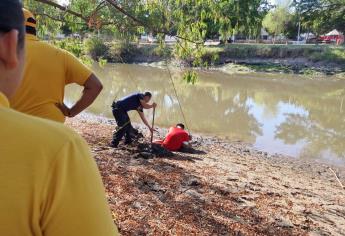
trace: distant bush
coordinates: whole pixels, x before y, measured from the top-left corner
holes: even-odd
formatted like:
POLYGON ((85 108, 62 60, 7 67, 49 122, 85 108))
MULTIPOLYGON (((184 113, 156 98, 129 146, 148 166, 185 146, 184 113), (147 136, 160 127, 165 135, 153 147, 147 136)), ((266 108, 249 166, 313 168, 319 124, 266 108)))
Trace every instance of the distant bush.
POLYGON ((68 38, 63 40, 57 41, 53 41, 53 44, 75 55, 76 57, 81 58, 84 54, 84 44, 78 39, 77 39, 68 38))
POLYGON ((109 53, 110 59, 113 62, 117 62, 121 63, 124 62, 131 62, 134 57, 140 54, 140 53, 136 46, 135 45, 119 42, 121 43, 113 43, 111 44, 109 53))
POLYGON ((263 58, 277 59, 292 58, 304 58, 308 59, 312 61, 320 61, 340 63, 345 63, 345 47, 334 46, 326 45, 273 45, 255 44, 251 45, 239 44, 224 45, 226 46, 208 47, 206 50, 206 60, 210 60, 211 56, 218 55, 220 59, 232 58, 235 59, 263 58))
POLYGON ((109 44, 109 60, 112 62, 116 62, 120 63, 124 62, 127 63, 138 62, 142 61, 145 62, 159 58, 160 59, 171 56, 172 50, 170 47, 161 48, 156 45, 139 45, 130 43, 118 42, 113 42, 109 44))
POLYGON ((100 59, 108 58, 109 48, 100 38, 96 37, 93 37, 88 39, 84 42, 87 54, 89 54, 93 60, 98 61, 100 61, 100 59))

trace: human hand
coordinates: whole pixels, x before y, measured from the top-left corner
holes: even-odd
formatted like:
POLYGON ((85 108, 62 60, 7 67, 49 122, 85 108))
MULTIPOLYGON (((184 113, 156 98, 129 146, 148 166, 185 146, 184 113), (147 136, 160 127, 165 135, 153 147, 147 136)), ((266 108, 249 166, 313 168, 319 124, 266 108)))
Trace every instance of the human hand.
POLYGON ((152 105, 153 108, 156 108, 157 106, 158 105, 154 102, 152 105))
POLYGON ((56 103, 57 108, 58 107, 65 117, 73 117, 71 116, 71 112, 70 108, 67 107, 64 103, 60 104, 61 103, 56 103))
POLYGON ((149 129, 152 135, 153 132, 158 132, 155 128, 149 127, 149 129))

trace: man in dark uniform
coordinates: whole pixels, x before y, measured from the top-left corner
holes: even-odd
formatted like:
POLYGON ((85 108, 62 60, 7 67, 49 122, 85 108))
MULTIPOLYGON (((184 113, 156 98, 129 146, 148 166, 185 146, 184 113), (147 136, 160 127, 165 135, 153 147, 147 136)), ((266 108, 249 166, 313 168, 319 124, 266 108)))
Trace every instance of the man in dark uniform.
POLYGON ((132 127, 130 119, 128 115, 128 111, 136 110, 139 114, 143 122, 149 129, 151 133, 155 130, 149 124, 144 114, 143 109, 151 109, 156 107, 158 105, 155 103, 149 104, 149 103, 153 95, 149 92, 144 93, 135 93, 127 96, 117 101, 114 101, 112 105, 112 111, 118 127, 117 131, 115 131, 113 135, 113 139, 111 143, 111 147, 117 147, 124 135, 125 137, 125 144, 129 144, 132 143, 131 132, 132 127))

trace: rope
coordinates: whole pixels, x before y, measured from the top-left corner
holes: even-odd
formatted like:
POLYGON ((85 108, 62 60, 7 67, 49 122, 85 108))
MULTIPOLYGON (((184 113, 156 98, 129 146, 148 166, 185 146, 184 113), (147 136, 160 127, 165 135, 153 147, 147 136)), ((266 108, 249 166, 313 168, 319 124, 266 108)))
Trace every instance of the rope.
POLYGON ((175 85, 173 81, 172 75, 168 65, 167 60, 166 61, 166 67, 169 74, 169 77, 174 90, 175 95, 177 99, 181 113, 188 132, 189 134, 190 132, 190 131, 185 115, 183 110, 182 105, 179 98, 175 85))

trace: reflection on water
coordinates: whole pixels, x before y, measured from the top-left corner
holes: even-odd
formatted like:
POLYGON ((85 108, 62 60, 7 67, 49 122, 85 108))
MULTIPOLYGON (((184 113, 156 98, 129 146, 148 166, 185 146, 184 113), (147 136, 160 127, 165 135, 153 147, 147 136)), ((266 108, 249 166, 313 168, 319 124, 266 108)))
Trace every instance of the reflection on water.
MULTIPOLYGON (((212 134, 235 140, 240 140, 252 143, 257 147, 265 151, 281 153, 297 157, 321 159, 341 163, 345 163, 345 81, 329 80, 319 81, 293 78, 292 76, 263 74, 235 75, 230 75, 219 72, 203 72, 199 74, 200 81, 195 85, 188 85, 181 80, 182 72, 173 70, 174 79, 187 120, 190 129, 194 132, 212 134)), ((169 126, 179 122, 184 122, 166 70, 162 69, 136 65, 116 65, 108 65, 104 68, 95 67, 96 74, 101 78, 104 84, 104 91, 88 111, 97 114, 112 117, 110 105, 112 101, 134 91, 152 91, 156 102, 159 106, 157 113, 157 124, 161 126, 169 126)), ((75 86, 71 86, 67 89, 66 93, 69 100, 75 101, 80 94, 80 89, 75 86)), ((131 114, 134 120, 139 121, 137 114, 131 114)))

